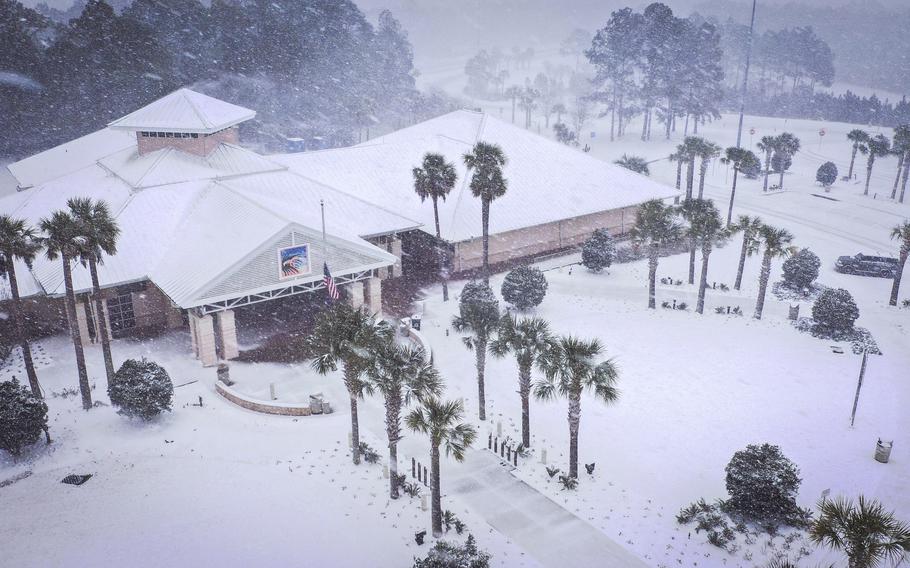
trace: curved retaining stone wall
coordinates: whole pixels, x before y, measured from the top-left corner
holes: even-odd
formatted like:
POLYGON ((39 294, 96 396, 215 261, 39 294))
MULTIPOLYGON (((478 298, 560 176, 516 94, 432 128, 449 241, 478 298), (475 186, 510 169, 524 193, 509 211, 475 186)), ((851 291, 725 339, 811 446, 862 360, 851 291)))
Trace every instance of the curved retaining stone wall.
MULTIPOLYGON (((309 416, 311 412, 309 403, 285 403, 274 401, 265 401, 252 398, 233 389, 220 380, 215 381, 215 390, 222 396, 233 403, 243 408, 257 412, 268 414, 290 416, 309 416)), ((432 359, 432 351, 425 337, 418 331, 409 326, 407 332, 409 339, 422 348, 428 358, 432 359)))
POLYGON ((215 383, 215 388, 218 393, 226 399, 243 408, 254 411, 269 414, 289 416, 307 416, 311 414, 309 403, 284 403, 273 401, 264 401, 251 398, 234 390, 218 379, 215 383))

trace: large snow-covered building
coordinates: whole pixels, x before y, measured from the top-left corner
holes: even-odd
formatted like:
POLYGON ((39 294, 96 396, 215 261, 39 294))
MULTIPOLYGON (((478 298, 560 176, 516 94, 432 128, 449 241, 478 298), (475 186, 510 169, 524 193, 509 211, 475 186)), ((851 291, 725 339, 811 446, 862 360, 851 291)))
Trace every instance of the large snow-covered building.
MULTIPOLYGON (((87 342, 97 337, 97 317, 105 317, 114 336, 189 325, 195 355, 206 365, 238 356, 235 313, 247 306, 323 289, 323 263, 327 264, 348 301, 380 310, 382 279, 402 275, 401 256, 435 232, 432 207, 414 194, 411 171, 428 151, 441 153, 458 168, 459 184, 440 209, 441 236, 454 247, 453 266, 458 272, 480 265, 480 211, 478 201, 471 196, 462 157, 479 140, 499 144, 507 156, 508 193, 494 203, 491 219, 491 264, 577 245, 597 227, 623 233, 634 220, 636 206, 647 199, 674 197, 676 190, 475 111, 458 111, 349 148, 298 154, 264 156, 240 146, 238 124, 255 117, 255 112, 183 88, 110 124, 107 128, 7 166, 21 190, 0 200, 0 212, 24 219, 34 225, 75 196, 106 200, 122 230, 116 255, 105 259, 99 271, 106 313, 96 315, 88 299, 91 283, 88 271, 77 264, 72 272, 78 300, 77 321, 87 342)), ((21 294, 41 299, 31 304, 39 310, 57 305, 64 292, 62 263, 39 257, 31 268, 17 264, 21 294)))

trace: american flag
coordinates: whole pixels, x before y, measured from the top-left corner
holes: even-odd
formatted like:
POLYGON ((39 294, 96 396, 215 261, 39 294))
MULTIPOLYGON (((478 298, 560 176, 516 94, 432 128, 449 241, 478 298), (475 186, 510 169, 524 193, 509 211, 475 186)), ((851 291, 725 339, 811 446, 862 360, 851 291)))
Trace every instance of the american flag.
POLYGON ((324 283, 329 296, 333 300, 338 300, 340 297, 339 291, 329 270, 327 263, 324 262, 324 283))

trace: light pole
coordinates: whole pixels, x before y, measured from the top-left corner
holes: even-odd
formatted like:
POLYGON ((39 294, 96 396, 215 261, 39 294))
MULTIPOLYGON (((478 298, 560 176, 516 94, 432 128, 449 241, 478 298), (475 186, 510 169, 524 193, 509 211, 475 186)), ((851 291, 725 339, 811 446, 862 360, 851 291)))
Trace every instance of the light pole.
POLYGON ((741 104, 738 127, 736 145, 737 149, 741 147, 741 139, 744 115, 744 109, 747 92, 748 78, 753 40, 753 33, 757 0, 753 0, 752 10, 749 30, 745 68, 741 98, 741 104))
POLYGON ((867 364, 868 349, 864 346, 863 350, 861 366, 854 402, 851 417, 851 428, 853 428, 861 389, 867 364))

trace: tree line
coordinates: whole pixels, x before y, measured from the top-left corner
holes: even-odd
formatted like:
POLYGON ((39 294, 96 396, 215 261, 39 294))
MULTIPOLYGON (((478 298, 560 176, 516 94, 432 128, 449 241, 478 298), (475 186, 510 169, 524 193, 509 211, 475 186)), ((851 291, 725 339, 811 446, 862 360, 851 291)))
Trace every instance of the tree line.
POLYGON ((80 14, 66 23, 56 23, 15 0, 0 0, 0 66, 5 72, 0 80, 0 125, 6 135, 0 141, 0 154, 17 156, 48 147, 95 130, 183 85, 259 111, 256 120, 244 125, 246 139, 277 148, 288 137, 304 137, 331 146, 355 142, 371 128, 400 125, 447 110, 451 103, 439 94, 423 95, 416 90, 412 47, 403 28, 390 12, 383 10, 374 26, 352 1, 305 0, 302 4, 283 0, 214 0, 209 6, 197 0, 136 0, 119 14, 103 0, 90 0, 80 14))

